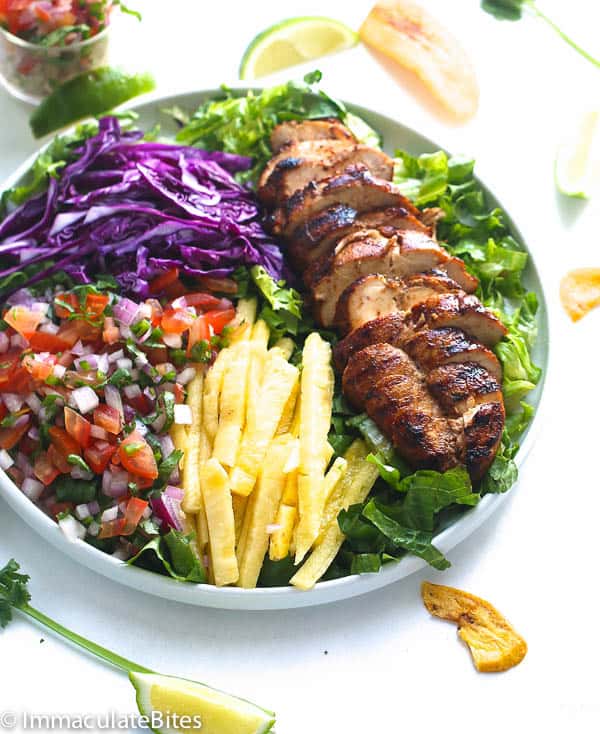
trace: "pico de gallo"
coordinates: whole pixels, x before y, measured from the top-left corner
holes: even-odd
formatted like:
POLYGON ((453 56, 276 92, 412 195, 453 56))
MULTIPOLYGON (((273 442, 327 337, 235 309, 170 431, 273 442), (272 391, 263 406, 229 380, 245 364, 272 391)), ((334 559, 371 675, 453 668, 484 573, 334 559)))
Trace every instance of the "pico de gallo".
MULTIPOLYGON (((185 403, 186 387, 204 363, 210 362, 217 350, 227 342, 228 325, 236 314, 231 301, 204 290, 186 288, 179 278, 178 268, 171 268, 150 283, 151 297, 139 302, 116 294, 113 284, 81 285, 65 290, 57 286, 47 289, 42 297, 25 288, 12 294, 3 310, 0 335, 0 465, 27 496, 57 522, 68 537, 82 539, 125 560, 133 557, 149 540, 171 530, 185 531, 185 517, 180 507, 184 493, 179 474, 180 451, 176 451, 169 432, 174 425, 192 424, 191 408, 185 403)), ((214 281, 224 292, 235 282, 214 281)))

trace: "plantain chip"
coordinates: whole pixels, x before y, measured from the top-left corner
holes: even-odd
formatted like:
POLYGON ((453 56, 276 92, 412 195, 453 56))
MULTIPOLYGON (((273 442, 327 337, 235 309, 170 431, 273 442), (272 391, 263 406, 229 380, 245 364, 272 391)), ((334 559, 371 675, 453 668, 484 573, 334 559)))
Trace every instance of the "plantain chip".
POLYGON ((451 587, 422 582, 422 597, 427 610, 436 617, 454 622, 458 625, 458 634, 469 648, 476 668, 479 672, 501 672, 517 665, 523 660, 527 651, 527 644, 508 622, 490 603, 467 592, 451 587))
POLYGON ((600 268, 584 268, 569 272, 561 281, 560 296, 563 307, 572 320, 576 322, 582 318, 594 308, 600 305, 600 268))
POLYGON ((458 121, 466 121, 475 115, 479 102, 479 87, 473 67, 467 54, 453 35, 424 9, 412 0, 381 0, 372 9, 359 30, 361 41, 398 64, 402 68, 414 74, 442 106, 458 121))

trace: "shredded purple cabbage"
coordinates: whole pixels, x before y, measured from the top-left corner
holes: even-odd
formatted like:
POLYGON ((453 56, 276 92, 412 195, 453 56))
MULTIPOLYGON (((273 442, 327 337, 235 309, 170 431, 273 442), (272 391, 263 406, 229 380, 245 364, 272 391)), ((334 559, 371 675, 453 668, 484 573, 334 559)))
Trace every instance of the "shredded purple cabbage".
POLYGON ((0 223, 0 255, 5 266, 0 272, 0 278, 21 270, 25 266, 37 264, 42 268, 24 285, 29 285, 63 270, 79 283, 89 283, 97 274, 112 273, 126 292, 139 297, 148 297, 148 281, 166 269, 176 266, 184 273, 193 276, 227 277, 240 265, 262 265, 276 280, 283 276, 283 259, 280 249, 262 227, 259 210, 254 194, 235 180, 232 174, 250 169, 251 158, 220 152, 210 152, 193 147, 140 141, 141 131, 123 131, 115 116, 100 119, 98 134, 86 141, 77 160, 64 168, 59 179, 50 179, 48 190, 21 205, 0 223))

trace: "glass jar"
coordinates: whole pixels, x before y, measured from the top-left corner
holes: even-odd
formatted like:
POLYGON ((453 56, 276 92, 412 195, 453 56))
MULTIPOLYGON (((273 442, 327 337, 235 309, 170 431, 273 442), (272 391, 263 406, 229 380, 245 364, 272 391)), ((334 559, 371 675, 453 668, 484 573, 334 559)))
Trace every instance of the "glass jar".
POLYGON ((108 57, 109 28, 86 40, 63 46, 47 47, 25 41, 0 27, 0 82, 11 94, 20 99, 35 104, 52 92, 56 86, 81 73, 106 65, 108 57))

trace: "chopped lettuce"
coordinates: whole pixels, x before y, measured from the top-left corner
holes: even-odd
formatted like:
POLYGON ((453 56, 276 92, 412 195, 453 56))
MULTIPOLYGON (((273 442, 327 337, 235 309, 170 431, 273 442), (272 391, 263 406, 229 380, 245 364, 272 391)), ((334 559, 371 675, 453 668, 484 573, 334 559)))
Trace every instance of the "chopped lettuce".
POLYGON ((176 580, 197 583, 202 583, 206 581, 206 572, 200 560, 193 551, 193 535, 187 535, 175 530, 170 530, 166 535, 154 537, 132 558, 127 563, 131 565, 137 565, 170 576, 176 580))

